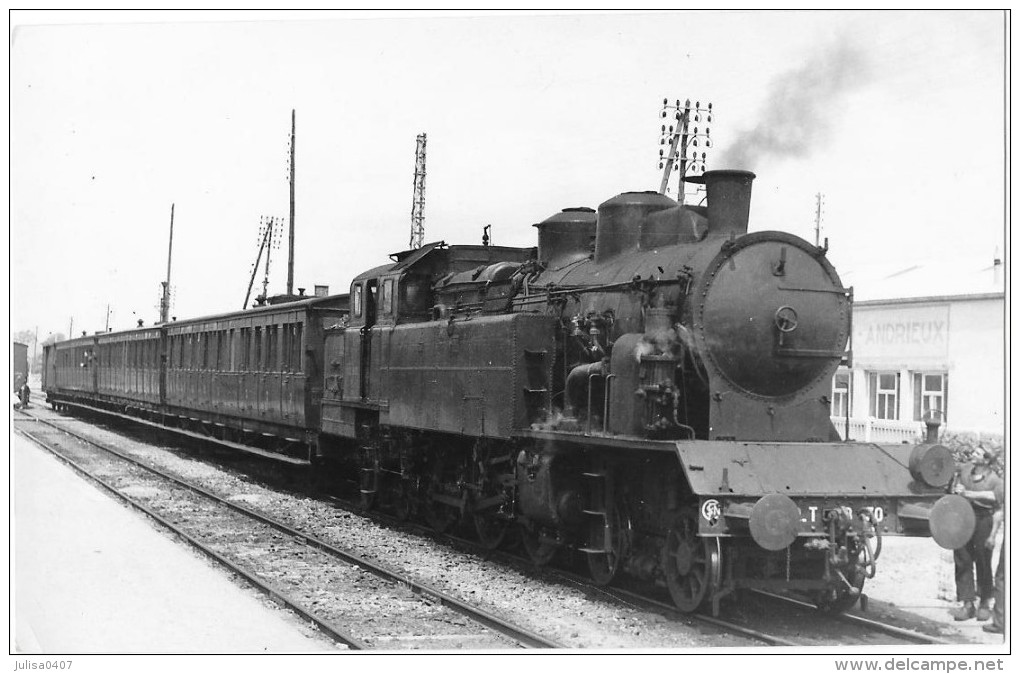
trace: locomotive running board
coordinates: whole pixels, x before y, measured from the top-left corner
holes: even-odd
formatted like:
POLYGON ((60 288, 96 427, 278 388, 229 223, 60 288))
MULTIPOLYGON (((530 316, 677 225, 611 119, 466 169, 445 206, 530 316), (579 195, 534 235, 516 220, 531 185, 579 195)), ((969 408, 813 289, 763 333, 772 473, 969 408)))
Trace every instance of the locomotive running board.
POLYGON ((308 466, 312 463, 305 459, 300 459, 267 451, 241 444, 215 438, 183 429, 174 428, 169 426, 137 417, 78 403, 61 401, 60 404, 106 415, 117 417, 133 422, 157 428, 162 430, 221 445, 233 449, 261 456, 273 460, 279 461, 293 465, 308 466))

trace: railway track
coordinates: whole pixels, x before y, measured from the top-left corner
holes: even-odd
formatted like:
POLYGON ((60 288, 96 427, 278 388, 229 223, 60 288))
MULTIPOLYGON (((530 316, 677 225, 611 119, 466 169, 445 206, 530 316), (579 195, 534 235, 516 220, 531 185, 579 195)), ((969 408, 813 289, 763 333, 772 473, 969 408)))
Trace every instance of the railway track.
MULTIPOLYGON (((575 587, 590 597, 607 600, 618 605, 662 616, 669 620, 702 627, 739 638, 739 645, 767 645, 793 647, 832 645, 834 641, 842 645, 944 644, 949 642, 920 633, 854 615, 821 613, 812 605, 787 597, 765 593, 753 593, 749 598, 757 597, 757 601, 770 603, 771 609, 753 608, 749 611, 725 611, 719 618, 705 614, 687 614, 677 611, 670 601, 655 597, 655 588, 639 589, 595 586, 586 576, 558 568, 544 567, 538 570, 528 558, 504 550, 494 551, 484 548, 471 540, 451 535, 438 535, 429 527, 393 517, 381 511, 372 511, 371 518, 391 528, 454 544, 463 551, 507 565, 529 575, 538 575, 560 584, 575 587), (774 611, 779 611, 784 617, 782 629, 775 629, 774 611), (842 625, 838 640, 833 638, 834 624, 842 625), (877 634, 892 637, 893 641, 875 641, 877 634), (759 627, 764 624, 770 625, 766 631, 759 627)), ((333 497, 334 506, 362 515, 366 514, 357 502, 333 497)), ((440 591, 432 589, 424 589, 426 596, 435 597, 440 591)), ((355 563, 372 564, 354 555, 355 563)), ((535 643, 539 647, 554 647, 559 644, 546 645, 535 643)), ((290 528, 281 523, 283 532, 290 528)), ((306 536, 298 531, 294 536, 306 536)))
POLYGON ((474 649, 517 648, 560 648, 560 644, 433 587, 340 548, 138 460, 89 437, 23 411, 16 418, 15 429, 71 467, 153 519, 281 605, 285 606, 349 649, 448 648, 459 645, 474 649), (344 602, 330 600, 335 593, 343 593, 344 602))

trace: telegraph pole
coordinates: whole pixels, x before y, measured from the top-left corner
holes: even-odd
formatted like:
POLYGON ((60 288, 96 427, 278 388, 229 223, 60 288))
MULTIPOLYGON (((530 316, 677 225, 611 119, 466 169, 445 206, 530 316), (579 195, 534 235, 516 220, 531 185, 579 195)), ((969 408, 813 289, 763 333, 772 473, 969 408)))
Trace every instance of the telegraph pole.
POLYGON ((171 270, 174 212, 175 204, 172 203, 171 210, 169 243, 168 252, 167 273, 166 280, 163 284, 163 290, 160 305, 160 322, 164 323, 168 322, 169 313, 171 270))
MULTIPOLYGON (((296 113, 292 108, 292 126, 290 138, 290 160, 289 183, 290 193, 289 216, 289 249, 288 268, 287 287, 286 291, 288 295, 293 295, 294 267, 295 212, 295 145, 296 113)), ((267 270, 268 268, 268 255, 267 257, 267 270)))
POLYGON ((411 228, 409 248, 413 249, 420 248, 424 242, 424 218, 426 163, 426 134, 422 133, 417 136, 415 167, 413 183, 413 193, 411 217, 411 228))
POLYGON ((677 201, 683 205, 685 196, 684 180, 689 172, 704 172, 707 153, 702 150, 699 157, 697 149, 700 139, 703 147, 707 148, 712 147, 709 124, 712 120, 712 103, 707 103, 707 107, 702 107, 700 101, 696 101, 693 108, 688 98, 682 106, 680 101, 676 100, 675 105, 670 105, 668 99, 664 99, 661 117, 665 120, 669 115, 668 110, 674 110, 673 117, 677 126, 662 124, 661 131, 660 145, 666 145, 669 139, 669 151, 659 148, 659 169, 664 171, 659 190, 660 195, 666 193, 672 170, 678 170, 680 179, 677 201), (701 123, 704 116, 706 122, 702 127, 690 125, 691 121, 701 123))
POLYGON ((822 214, 822 208, 824 196, 822 193, 816 193, 816 207, 815 230, 815 243, 816 247, 820 245, 820 234, 822 214))

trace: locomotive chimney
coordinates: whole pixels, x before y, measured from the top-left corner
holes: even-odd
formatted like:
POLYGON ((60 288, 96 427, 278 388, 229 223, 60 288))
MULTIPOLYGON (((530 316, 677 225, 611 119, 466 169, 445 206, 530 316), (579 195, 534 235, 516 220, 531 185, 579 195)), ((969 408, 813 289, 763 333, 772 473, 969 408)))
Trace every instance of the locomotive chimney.
POLYGON ((752 182, 756 176, 751 171, 737 170, 714 170, 705 172, 702 176, 706 186, 708 205, 709 237, 728 237, 732 234, 739 236, 747 233, 752 182))

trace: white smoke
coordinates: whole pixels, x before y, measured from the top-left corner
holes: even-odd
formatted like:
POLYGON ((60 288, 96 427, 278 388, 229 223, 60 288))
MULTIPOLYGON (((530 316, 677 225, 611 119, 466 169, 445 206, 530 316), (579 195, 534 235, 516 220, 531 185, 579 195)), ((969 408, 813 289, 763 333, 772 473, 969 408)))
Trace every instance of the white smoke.
POLYGON ((767 98, 753 128, 741 131, 723 154, 717 165, 721 168, 753 169, 765 157, 803 157, 824 146, 830 136, 845 96, 869 81, 872 69, 866 54, 841 40, 794 69, 781 74, 771 82, 767 98))

